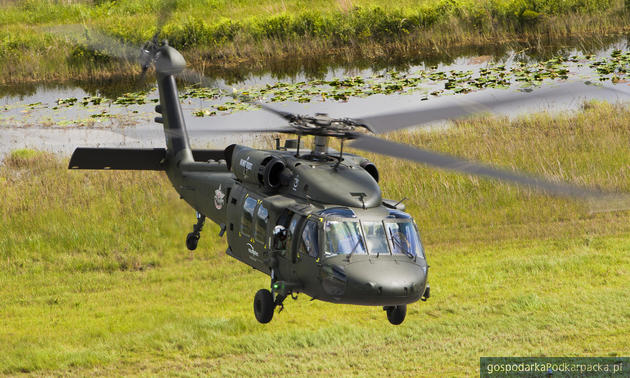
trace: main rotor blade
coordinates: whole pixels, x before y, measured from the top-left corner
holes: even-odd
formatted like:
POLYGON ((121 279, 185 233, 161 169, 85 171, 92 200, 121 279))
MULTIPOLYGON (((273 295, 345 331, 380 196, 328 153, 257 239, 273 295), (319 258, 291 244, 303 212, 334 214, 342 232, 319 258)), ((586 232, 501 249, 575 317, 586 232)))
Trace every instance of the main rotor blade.
POLYGON ((350 143, 351 147, 362 150, 417 162, 438 168, 476 176, 483 176, 535 189, 554 196, 572 197, 589 200, 594 211, 605 211, 625 209, 630 208, 630 197, 626 195, 609 193, 559 182, 554 182, 541 178, 514 171, 496 168, 485 164, 479 163, 424 149, 417 148, 409 145, 385 140, 370 135, 362 135, 350 143))
POLYGON ((279 110, 272 107, 243 94, 240 94, 233 89, 225 86, 214 80, 208 78, 202 74, 191 69, 187 69, 177 76, 181 79, 190 83, 209 88, 217 88, 224 95, 261 108, 266 111, 274 114, 289 122, 292 122, 300 117, 296 114, 279 110))
MULTIPOLYGON (((227 128, 205 129, 190 129, 186 130, 186 134, 192 138, 199 138, 241 134, 269 134, 292 133, 296 131, 292 128, 283 127, 273 128, 227 128)), ((183 132, 180 130, 164 130, 160 128, 146 128, 141 129, 131 128, 123 128, 121 129, 116 129, 111 131, 124 136, 133 138, 142 139, 164 135, 172 137, 179 137, 183 136, 183 132)))
POLYGON ((567 100, 572 101, 583 101, 585 97, 601 98, 605 97, 622 98, 630 98, 630 94, 615 88, 603 87, 576 82, 549 87, 536 88, 530 92, 511 93, 504 89, 491 90, 482 93, 459 96, 444 97, 434 100, 433 105, 430 101, 424 108, 406 111, 355 118, 354 121, 366 125, 373 132, 379 134, 416 126, 422 126, 433 122, 451 120, 483 112, 494 112, 505 110, 511 106, 522 106, 534 101, 547 103, 551 101, 567 100))

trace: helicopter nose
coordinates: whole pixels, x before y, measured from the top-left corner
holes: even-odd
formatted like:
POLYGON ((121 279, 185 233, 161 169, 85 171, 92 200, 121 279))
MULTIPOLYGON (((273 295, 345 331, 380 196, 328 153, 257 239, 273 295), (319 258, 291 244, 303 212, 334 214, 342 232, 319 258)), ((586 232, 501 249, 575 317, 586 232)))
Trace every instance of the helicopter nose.
POLYGON ((424 292, 427 278, 426 269, 426 264, 423 260, 416 263, 412 261, 385 260, 373 261, 358 261, 347 265, 345 271, 348 281, 348 290, 347 294, 365 298, 366 304, 375 305, 386 305, 412 303, 418 300, 424 292))

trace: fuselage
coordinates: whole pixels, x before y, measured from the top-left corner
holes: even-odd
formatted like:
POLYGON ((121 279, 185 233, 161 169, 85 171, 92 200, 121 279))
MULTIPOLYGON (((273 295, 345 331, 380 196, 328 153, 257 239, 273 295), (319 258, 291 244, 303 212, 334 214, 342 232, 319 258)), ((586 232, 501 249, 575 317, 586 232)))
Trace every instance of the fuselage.
POLYGON ((297 150, 257 150, 242 146, 229 146, 222 158, 205 162, 170 162, 167 173, 177 191, 191 206, 221 226, 227 237, 229 255, 271 276, 275 280, 289 285, 292 293, 302 292, 316 299, 338 303, 387 306, 412 303, 421 298, 425 290, 428 267, 416 225, 411 217, 402 211, 403 207, 393 201, 383 200, 377 181, 378 174, 365 158, 345 153, 341 162, 334 154, 315 155, 303 150, 298 157, 297 150), (286 229, 289 236, 281 242, 274 240, 273 231, 278 224, 286 229))

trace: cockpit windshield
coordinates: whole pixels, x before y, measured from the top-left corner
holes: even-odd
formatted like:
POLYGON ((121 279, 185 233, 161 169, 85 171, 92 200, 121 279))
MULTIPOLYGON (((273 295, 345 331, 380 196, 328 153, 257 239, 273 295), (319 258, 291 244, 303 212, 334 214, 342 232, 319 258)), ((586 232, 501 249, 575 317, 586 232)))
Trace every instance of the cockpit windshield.
POLYGON ((368 248, 369 253, 374 255, 389 254, 388 243, 383 222, 379 221, 363 221, 362 224, 365 235, 367 240, 368 248))
POLYGON ((384 222, 390 242, 393 254, 403 254, 411 256, 418 256, 423 257, 423 254, 419 236, 413 223, 410 221, 388 222, 384 222))
POLYGON ((418 232, 412 218, 407 214, 400 212, 391 213, 384 220, 360 220, 350 209, 343 213, 342 208, 332 208, 319 213, 326 219, 324 225, 323 242, 324 256, 328 257, 336 255, 363 255, 367 254, 374 255, 403 255, 424 258, 424 254, 418 232))
POLYGON ((340 254, 366 254, 365 243, 360 228, 360 223, 356 221, 327 221, 325 224, 325 238, 326 238, 324 254, 327 257, 340 254))

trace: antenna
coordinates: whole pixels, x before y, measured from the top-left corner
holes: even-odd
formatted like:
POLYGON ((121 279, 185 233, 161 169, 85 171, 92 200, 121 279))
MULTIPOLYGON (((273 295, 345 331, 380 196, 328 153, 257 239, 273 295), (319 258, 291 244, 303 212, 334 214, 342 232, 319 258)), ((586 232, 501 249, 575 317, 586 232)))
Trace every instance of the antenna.
POLYGON ((341 138, 341 142, 340 149, 339 159, 335 165, 334 168, 336 170, 340 164, 341 163, 343 154, 344 140, 345 139, 341 138))
POLYGON ((362 192, 353 192, 349 194, 354 197, 359 197, 359 198, 362 203, 363 210, 364 209, 366 209, 364 198, 368 195, 367 194, 362 192))
POLYGON ((393 206, 395 207, 396 209, 398 205, 402 203, 409 198, 405 197, 404 197, 393 206))

